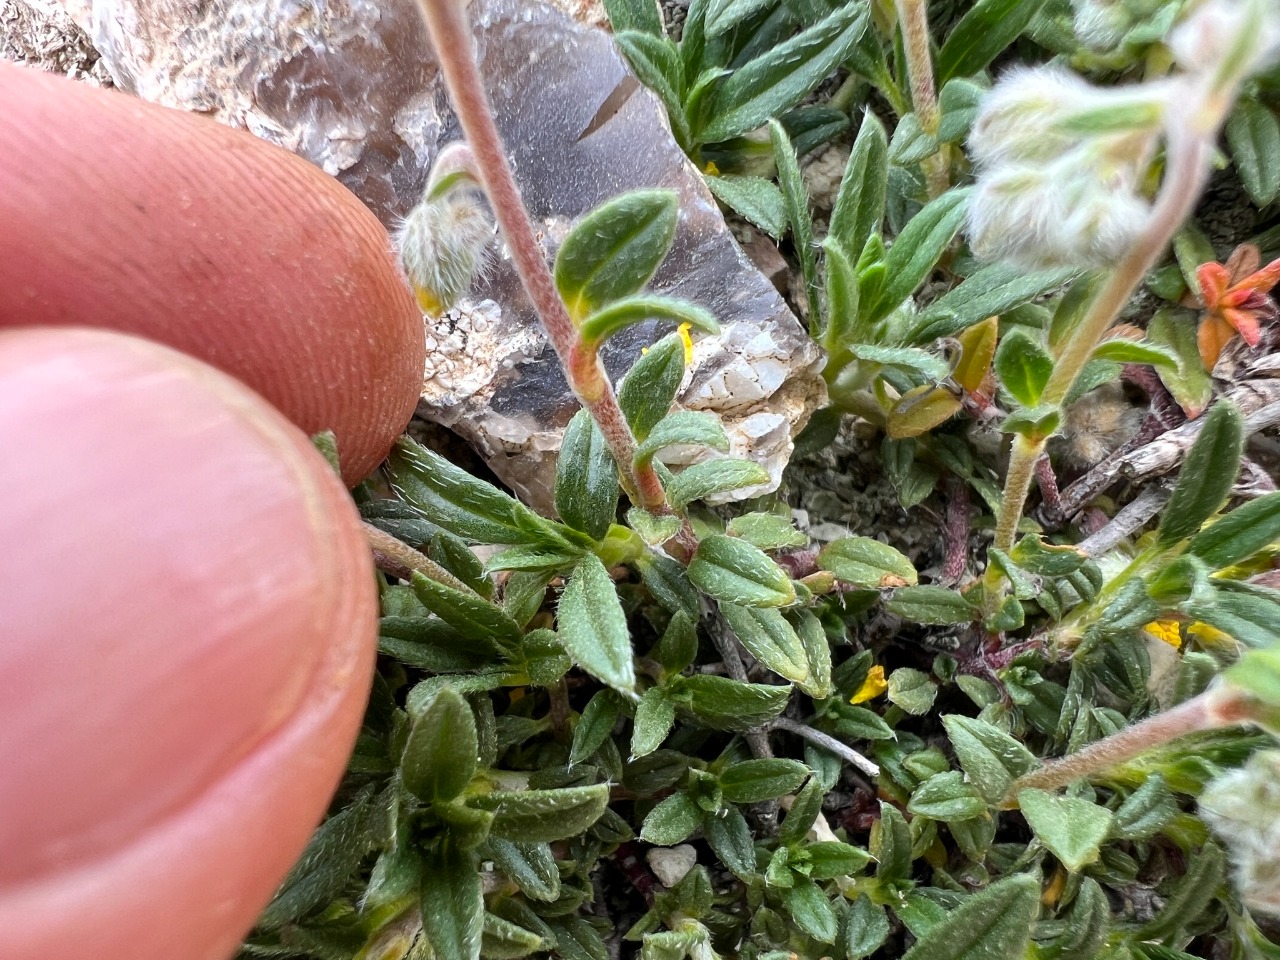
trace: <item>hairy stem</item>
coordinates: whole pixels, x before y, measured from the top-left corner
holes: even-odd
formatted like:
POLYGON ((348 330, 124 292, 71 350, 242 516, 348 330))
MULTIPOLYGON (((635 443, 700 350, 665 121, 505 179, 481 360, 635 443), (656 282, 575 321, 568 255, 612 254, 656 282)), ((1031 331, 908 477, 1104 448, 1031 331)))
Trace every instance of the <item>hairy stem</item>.
MULTIPOLYGON (((903 37, 913 107, 922 129, 931 137, 937 137, 940 128, 941 115, 936 93, 931 55, 926 0, 897 0, 896 4, 903 37)), ((949 181, 945 148, 941 148, 923 161, 929 196, 936 197, 948 189, 949 181)))
POLYGON ((637 471, 632 464, 636 443, 610 384, 593 356, 594 378, 582 378, 582 362, 574 363, 574 348, 579 336, 555 285, 513 175, 490 109, 472 50, 472 40, 462 0, 419 0, 452 102, 476 164, 477 170, 525 289, 570 380, 570 385, 599 426, 630 489, 635 492, 644 508, 657 513, 670 513, 660 479, 651 466, 637 471))
POLYGON ((444 568, 419 551, 409 546, 390 534, 366 522, 363 525, 367 540, 374 555, 376 567, 384 572, 401 579, 410 580, 414 571, 445 586, 470 594, 475 594, 472 589, 444 568))
MULTIPOLYGON (((1041 397, 1040 404, 1061 406, 1101 339, 1172 238, 1191 213, 1208 179, 1213 138, 1174 129, 1168 141, 1166 176, 1145 230, 1106 280, 1079 324, 1066 340, 1041 397)), ((1015 438, 1008 475, 1002 498, 994 546, 1003 550, 1011 549, 1036 461, 1043 452, 1045 441, 1017 443, 1015 438)))
POLYGON ((1054 790, 1120 764, 1187 734, 1247 722, 1251 716, 1250 709, 1251 697, 1229 688, 1219 687, 1207 691, 1169 710, 1151 717, 1102 740, 1092 743, 1073 755, 1051 762, 1015 781, 1005 798, 1005 807, 1015 806, 1018 792, 1030 788, 1054 790))

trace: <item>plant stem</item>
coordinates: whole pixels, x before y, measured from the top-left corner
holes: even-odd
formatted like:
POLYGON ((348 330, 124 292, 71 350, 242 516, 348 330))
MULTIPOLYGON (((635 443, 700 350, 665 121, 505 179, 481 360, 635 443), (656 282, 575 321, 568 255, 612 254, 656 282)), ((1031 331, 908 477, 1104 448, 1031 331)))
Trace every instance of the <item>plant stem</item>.
POLYGON ((582 362, 574 364, 574 348, 579 335, 556 288, 513 175, 486 96, 473 53, 472 39, 462 0, 419 0, 450 98, 476 162, 478 172, 525 289, 569 378, 571 387, 598 424, 631 491, 637 495, 643 508, 656 513, 670 513, 660 479, 652 467, 638 470, 632 465, 636 443, 610 384, 595 359, 592 365, 596 377, 584 379, 582 362))
MULTIPOLYGON (((926 0, 897 0, 896 4, 903 37, 913 107, 921 127, 930 137, 937 137, 940 127, 941 115, 937 99, 931 55, 926 0)), ((949 184, 948 165, 944 147, 939 146, 939 150, 923 161, 929 195, 932 199, 945 192, 949 184)))
POLYGON ((424 554, 414 549, 393 536, 365 521, 363 527, 378 568, 398 578, 408 580, 412 578, 412 573, 416 572, 447 587, 473 595, 474 590, 424 554))
POLYGON ((814 744, 835 754, 873 778, 880 774, 879 766, 839 740, 800 722, 783 717, 778 717, 769 724, 769 728, 784 730, 809 741, 814 744))
MULTIPOLYGON (((1145 230, 1103 284, 1078 326, 1067 338, 1039 401, 1043 405, 1061 406, 1100 341, 1129 299, 1174 235, 1191 214, 1208 178, 1212 136, 1194 135, 1174 127, 1168 142, 1166 175, 1145 230)), ((1002 497, 994 547, 1007 551, 1012 547, 1018 521, 1021 517, 1036 460, 1042 455, 1047 438, 1019 444, 1015 438, 1006 484, 1002 497)))
POLYGON ((1141 754, 1187 734, 1247 722, 1251 717, 1249 696, 1228 687, 1215 687, 1169 710, 1151 717, 1100 741, 1094 742, 1071 756, 1051 762, 1015 781, 1005 798, 1005 808, 1015 806, 1018 792, 1030 788, 1054 790, 1132 759, 1141 754))

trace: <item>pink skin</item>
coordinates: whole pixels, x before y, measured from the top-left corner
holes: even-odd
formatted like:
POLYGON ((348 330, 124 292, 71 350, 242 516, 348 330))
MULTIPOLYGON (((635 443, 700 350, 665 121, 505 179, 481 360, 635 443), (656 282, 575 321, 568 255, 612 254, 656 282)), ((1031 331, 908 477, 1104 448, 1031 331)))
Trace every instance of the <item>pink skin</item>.
POLYGON ((95 326, 135 333, 180 349, 248 383, 308 434, 333 428, 338 438, 345 480, 352 485, 373 470, 406 424, 418 400, 425 353, 421 314, 395 265, 387 235, 374 216, 338 182, 289 152, 209 120, 0 62, 0 290, 0 328, 31 325, 95 326))
POLYGON ((360 725, 375 655, 377 604, 373 570, 357 513, 342 485, 302 433, 245 387, 196 360, 139 339, 105 331, 28 329, 0 333, 0 715, 0 957, 55 960, 219 960, 230 955, 303 847, 330 800, 360 725))

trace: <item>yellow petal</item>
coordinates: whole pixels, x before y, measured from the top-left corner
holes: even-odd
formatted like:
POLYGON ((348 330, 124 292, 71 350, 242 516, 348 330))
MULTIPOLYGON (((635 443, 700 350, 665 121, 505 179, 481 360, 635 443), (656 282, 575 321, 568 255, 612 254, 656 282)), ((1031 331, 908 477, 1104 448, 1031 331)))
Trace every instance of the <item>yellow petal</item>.
POLYGON ((1172 620, 1150 622, 1143 627, 1146 632, 1157 639, 1162 641, 1176 649, 1181 648, 1182 640, 1179 622, 1172 620))
POLYGON ((884 693, 888 686, 885 676, 883 666, 875 665, 870 670, 866 679, 850 700, 851 705, 868 701, 884 693))
POLYGON ((717 176, 721 173, 714 161, 709 161, 704 165, 703 172, 706 174, 712 176, 717 176))
POLYGON ((691 365, 693 360, 693 343, 690 332, 691 328, 691 324, 687 322, 679 325, 677 333, 680 337, 684 347, 684 358, 686 367, 691 365))
POLYGON ((1203 622, 1195 622, 1189 626, 1187 632, 1206 646, 1214 648, 1226 648, 1235 649, 1238 645, 1233 637, 1221 630, 1203 622))

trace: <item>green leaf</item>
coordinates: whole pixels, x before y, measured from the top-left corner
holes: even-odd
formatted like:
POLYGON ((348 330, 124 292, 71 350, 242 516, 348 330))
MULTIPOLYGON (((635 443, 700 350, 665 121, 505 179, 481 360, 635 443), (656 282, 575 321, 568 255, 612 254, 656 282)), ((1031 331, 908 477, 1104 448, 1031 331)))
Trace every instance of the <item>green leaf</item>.
POLYGON ((646 690, 636 707, 631 746, 631 754, 633 758, 648 755, 658 748, 667 737, 675 720, 675 706, 662 687, 656 686, 646 690))
POLYGON ((797 794, 778 833, 779 844, 783 847, 794 847, 802 843, 821 813, 822 804, 827 792, 820 782, 815 778, 811 778, 797 794))
POLYGON ((476 724, 471 709, 462 697, 451 688, 442 688, 414 721, 400 762, 403 784, 408 791, 426 802, 450 800, 460 795, 476 774, 479 750, 476 724))
POLYGON ((1221 569, 1243 561, 1280 539, 1280 492, 1273 492, 1244 504, 1193 536, 1187 548, 1189 553, 1205 561, 1211 568, 1221 569))
POLYGON ((973 622, 978 613, 977 608, 961 595, 947 588, 931 585, 906 587, 896 590, 893 596, 884 606, 888 611, 912 622, 933 625, 962 624, 973 622))
POLYGON ((1035 877, 1018 875, 998 882, 966 899, 959 908, 949 913, 945 921, 929 931, 903 956, 902 960, 1022 960, 1029 944, 1032 925, 1039 912, 1040 889, 1035 877))
POLYGON ((937 138, 929 134, 924 130, 916 113, 912 112, 903 116, 895 129, 889 149, 889 159, 899 166, 907 166, 918 163, 938 152, 939 146, 937 138))
POLYGON ((1096 360, 1108 360, 1123 363, 1140 363, 1177 370, 1178 358, 1165 348, 1153 344, 1137 342, 1118 337, 1103 342, 1093 351, 1092 358, 1096 360))
POLYGON ((672 515, 657 516, 637 507, 632 507, 627 510, 627 524, 648 544, 652 546, 660 545, 675 536, 681 528, 681 521, 679 517, 672 515))
POLYGON ((412 576, 413 592, 424 606, 465 638, 494 644, 497 649, 510 652, 520 643, 523 633, 519 625, 498 606, 473 593, 454 589, 430 579, 415 571, 412 576))
POLYGON ((980 111, 982 100, 989 91, 988 87, 960 77, 956 77, 947 82, 942 88, 939 95, 939 105, 941 116, 939 139, 945 143, 959 142, 967 137, 980 111))
POLYGON ((380 817, 385 820, 385 810, 381 812, 372 787, 364 787, 344 809, 327 819, 313 834, 302 856, 291 870, 258 922, 263 929, 274 930, 299 919, 341 895, 351 876, 379 843, 377 824, 380 817))
POLYGON ((1192 417, 1199 416, 1213 396, 1213 384, 1199 356, 1195 323, 1189 312, 1166 309, 1157 312, 1148 325, 1147 336, 1152 343, 1166 348, 1178 358, 1179 364, 1176 372, 1160 367, 1156 368, 1162 382, 1185 412, 1192 417))
POLYGON ((631 326, 653 319, 664 320, 679 324, 687 324, 704 333, 714 335, 721 331, 714 317, 708 310, 687 301, 663 296, 642 294, 625 297, 607 304, 594 311, 581 322, 580 335, 583 341, 590 343, 602 343, 617 333, 631 326))
POLYGON ((485 913, 483 920, 481 951, 486 960, 516 960, 538 950, 546 949, 548 945, 542 936, 518 925, 489 913, 485 913))
POLYGON ((879 950, 888 937, 890 930, 889 922, 883 907, 877 905, 866 894, 855 899, 851 905, 845 925, 842 947, 848 960, 862 960, 879 950))
POLYGON ((1202 849, 1187 858, 1186 871, 1166 899, 1163 907, 1155 918, 1130 935, 1137 941, 1176 941, 1180 933, 1189 925, 1196 922, 1212 901, 1216 899, 1225 878, 1226 858, 1221 848, 1213 843, 1206 843, 1202 849))
POLYGON ((1071 545, 1046 544, 1035 535, 1027 535, 1015 545, 1011 552, 1010 556, 1018 565, 1036 575, 1056 578, 1069 575, 1080 569, 1086 562, 1088 558, 1079 548, 1071 545))
POLYGON ((650 34, 656 37, 663 37, 663 27, 661 13, 657 3, 652 0, 604 0, 604 7, 614 33, 634 30, 650 34))
POLYGON ((565 431, 557 464, 555 499, 557 512, 565 523, 597 540, 602 540, 615 519, 620 491, 617 467, 606 440, 588 411, 584 409, 575 414, 565 431))
POLYGON ((1085 877, 1066 917, 1063 932, 1057 937, 1043 945, 1045 954, 1051 960, 1072 960, 1097 957, 1104 946, 1111 932, 1112 921, 1111 910, 1106 894, 1099 883, 1091 877, 1085 877))
POLYGON ((1115 810, 1111 831, 1114 836, 1130 840, 1144 840, 1153 837, 1172 821, 1180 811, 1176 800, 1159 773, 1150 773, 1134 792, 1115 810))
POLYGON ((638 30, 625 30, 614 34, 614 39, 637 78, 659 98, 665 108, 673 135, 680 147, 687 152, 694 145, 681 94, 685 86, 684 69, 679 51, 674 43, 667 38, 638 30))
POLYGON ((487 856, 493 859, 498 870, 514 882, 526 896, 532 899, 547 902, 555 901, 560 895, 561 886, 559 870, 550 847, 545 843, 519 842, 491 836, 487 842, 487 856))
POLYGON ((796 598, 795 587, 785 572, 763 552, 741 540, 721 535, 709 535, 701 541, 688 567, 688 577, 695 585, 714 598, 727 603, 763 607, 777 607, 792 603, 796 598))
POLYGON ((830 219, 829 235, 845 252, 860 253, 873 233, 878 233, 884 214, 887 185, 888 143, 884 127, 872 112, 866 111, 844 172, 830 219))
POLYGON ((498 545, 520 544, 562 547, 569 545, 552 524, 510 496, 473 477, 444 458, 407 437, 400 437, 390 455, 388 465, 391 485, 398 495, 433 523, 473 544, 498 545))
POLYGON ((1036 406, 1054 367, 1053 359, 1038 340, 1021 328, 1015 328, 1002 338, 996 352, 994 363, 994 369, 1000 385, 1024 407, 1032 408, 1036 406))
POLYGON ((587 786, 543 790, 499 791, 473 796, 468 799, 469 806, 493 813, 492 836, 526 843, 549 842, 576 836, 586 830, 600 818, 608 804, 609 790, 607 783, 587 786))
POLYGON ((620 195, 590 212, 569 232, 556 255, 555 276, 557 287, 572 317, 580 324, 591 313, 615 301, 636 293, 649 281, 669 250, 674 239, 678 218, 678 198, 673 190, 639 190, 620 195))
POLYGON ((686 568, 671 557, 653 551, 636 559, 635 566, 645 587, 660 604, 672 613, 682 611, 696 617, 699 607, 699 594, 688 578, 686 568))
POLYGON ((962 774, 957 771, 947 771, 931 776, 913 791, 907 810, 914 815, 942 821, 963 821, 984 815, 987 811, 987 805, 974 786, 966 782, 962 774))
POLYGON ((787 211, 782 192, 773 182, 762 177, 725 175, 704 177, 706 184, 716 198, 776 240, 781 238, 786 231, 787 223, 787 211))
POLYGON ((886 281, 879 294, 863 306, 863 311, 877 318, 883 317, 904 303, 920 285, 926 281, 963 223, 967 212, 968 188, 950 190, 929 203, 909 221, 886 254, 885 263, 886 281))
POLYGON ((917 371, 927 378, 933 380, 942 380, 951 373, 949 365, 941 358, 926 350, 909 347, 896 347, 871 344, 849 344, 847 350, 857 358, 873 363, 900 367, 912 371, 917 371))
POLYGON ((1036 836, 1069 872, 1076 873, 1098 858, 1101 844, 1110 832, 1113 816, 1111 811, 1085 800, 1061 796, 1037 788, 1019 791, 1018 802, 1023 814, 1036 836))
POLYGON ((865 850, 839 841, 816 841, 805 844, 802 851, 807 859, 808 875, 814 880, 826 880, 846 877, 861 870, 871 862, 871 855, 865 850))
POLYGON ((794 921, 799 928, 822 943, 834 943, 838 930, 837 918, 830 902, 819 886, 811 880, 804 878, 796 878, 794 885, 783 891, 783 899, 794 921))
POLYGON ((668 500, 675 509, 683 510, 689 503, 748 487, 761 486, 770 482, 769 474, 759 465, 750 461, 733 458, 719 458, 700 462, 687 467, 667 485, 668 500))
POLYGON ((750 132, 797 103, 820 84, 833 69, 845 59, 865 30, 867 22, 867 7, 861 3, 841 6, 820 22, 758 56, 740 68, 720 86, 715 100, 714 117, 702 133, 703 142, 718 142, 750 132))
POLYGON ((740 879, 748 880, 756 874, 756 862, 753 839, 747 822, 737 807, 728 804, 716 814, 704 817, 703 830, 706 840, 717 857, 740 879))
POLYGON ((937 72, 939 85, 944 85, 954 77, 967 77, 984 69, 1003 51, 1010 46, 1027 27, 1045 4, 1045 0, 979 0, 969 8, 953 29, 939 52, 937 72))
POLYGON ((738 24, 748 19, 771 5, 776 0, 710 0, 705 18, 705 30, 707 38, 715 38, 725 33, 738 24))
POLYGON ((721 773, 718 779, 725 800, 734 803, 755 803, 783 796, 797 790, 812 773, 804 763, 795 760, 770 758, 750 760, 732 764, 721 773))
POLYGON ((870 852, 877 862, 876 880, 885 885, 897 885, 910 880, 913 862, 911 829, 901 812, 892 804, 880 801, 880 818, 872 826, 869 846, 870 852))
POLYGON ((624 378, 618 392, 618 401, 637 440, 643 442, 657 423, 667 416, 671 409, 685 372, 685 347, 679 335, 672 334, 659 341, 635 362, 624 378))
POLYGON ((830 572, 841 582, 869 589, 879 589, 917 584, 917 573, 909 559, 892 547, 867 537, 849 537, 834 541, 820 551, 817 561, 819 568, 830 572))
POLYGON ((1238 474, 1244 443, 1244 421, 1239 409, 1229 402, 1220 401, 1206 415, 1202 429, 1186 458, 1171 497, 1163 512, 1157 534, 1158 545, 1167 547, 1197 533, 1203 523, 1224 505, 1238 474))
POLYGON ((888 678, 888 699, 911 715, 923 715, 930 709, 937 695, 937 688, 926 673, 915 669, 903 667, 893 671, 888 678))
POLYGON ((600 559, 590 554, 583 558, 564 590, 559 604, 557 622, 558 636, 570 657, 591 675, 620 691, 630 694, 634 689, 635 677, 630 638, 626 617, 613 582, 600 559))
POLYGON ((843 368, 847 360, 839 354, 846 345, 856 343, 867 335, 859 318, 859 286, 857 276, 848 255, 833 236, 829 235, 822 243, 825 270, 824 285, 825 300, 824 307, 825 330, 822 335, 822 343, 832 357, 828 362, 838 369, 843 368))
POLYGON ((725 620, 749 652, 766 667, 783 678, 799 684, 809 681, 809 666, 802 640, 790 624, 777 609, 761 609, 724 602, 720 608, 725 620))
POLYGON ((779 185, 782 191, 794 247, 805 283, 809 302, 815 309, 819 302, 817 279, 816 256, 808 194, 800 169, 797 155, 783 126, 776 120, 770 120, 769 126, 779 185))
POLYGON ((1251 97, 1242 97, 1236 104, 1226 123, 1225 131, 1231 154, 1241 181, 1257 207, 1266 207, 1280 192, 1280 118, 1273 110, 1251 97))
POLYGON ((803 547, 808 544, 808 537, 797 529, 790 518, 771 513, 756 512, 737 516, 730 521, 726 531, 727 535, 739 538, 762 550, 773 550, 803 547))
POLYGON ((1030 302, 1067 282, 1075 272, 1071 270, 1052 270, 1030 271, 1003 263, 994 263, 980 268, 933 303, 912 327, 908 340, 914 343, 930 342, 939 337, 953 335, 993 316, 1001 315, 1014 308, 1030 302))
POLYGON ((786 706, 792 689, 789 685, 777 686, 739 682, 730 678, 696 673, 692 676, 674 678, 671 685, 683 694, 687 710, 703 725, 715 730, 742 731, 749 730, 778 716, 786 706))
POLYGON ((570 767, 592 756, 610 737, 621 712, 619 699, 613 691, 605 689, 596 693, 583 709, 574 732, 569 761, 570 767))
POLYGON ((698 411, 677 411, 669 414, 657 423, 647 438, 638 445, 635 457, 637 464, 647 464, 664 448, 677 445, 691 445, 711 448, 720 451, 728 451, 729 441, 720 420, 714 414, 698 411))
POLYGON ((648 813, 643 822, 640 836, 645 842, 660 846, 671 846, 681 843, 689 837, 703 820, 704 813, 684 791, 679 791, 663 800, 648 813))
POLYGON ((420 890, 420 901, 424 934, 437 955, 462 960, 479 960, 484 910, 479 862, 471 851, 460 849, 451 837, 446 835, 424 854, 420 890))
POLYGON ((824 700, 832 695, 834 689, 832 678, 832 663, 830 643, 822 623, 811 610, 802 610, 798 612, 799 621, 796 631, 801 641, 806 661, 806 680, 796 682, 803 691, 815 700, 824 700))
POLYGON ((698 644, 696 627, 691 617, 682 611, 673 615, 658 644, 649 653, 669 673, 678 673, 692 663, 696 657, 698 644))
POLYGON ((955 715, 943 716, 943 723, 964 773, 988 805, 998 805, 1016 779, 1039 766, 1036 757, 1021 743, 991 724, 979 719, 955 715))

